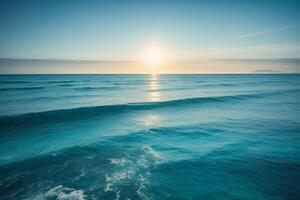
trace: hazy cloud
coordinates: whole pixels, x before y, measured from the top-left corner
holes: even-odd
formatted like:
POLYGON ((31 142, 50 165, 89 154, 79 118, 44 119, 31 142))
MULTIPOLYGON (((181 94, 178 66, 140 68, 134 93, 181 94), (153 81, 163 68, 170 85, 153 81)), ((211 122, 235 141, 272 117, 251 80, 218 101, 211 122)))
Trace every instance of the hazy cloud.
POLYGON ((250 38, 255 37, 261 35, 270 34, 268 33, 278 32, 294 28, 298 26, 299 25, 287 25, 289 26, 284 26, 271 29, 257 31, 255 32, 244 34, 239 35, 238 38, 250 38))
POLYGON ((252 58, 256 59, 261 57, 265 58, 269 56, 273 58, 292 57, 287 54, 293 54, 293 55, 297 54, 297 57, 300 57, 300 44, 296 43, 287 43, 283 44, 275 44, 261 45, 247 46, 239 47, 217 48, 210 48, 190 49, 170 52, 170 56, 175 59, 178 60, 193 61, 201 59, 218 58, 252 58))

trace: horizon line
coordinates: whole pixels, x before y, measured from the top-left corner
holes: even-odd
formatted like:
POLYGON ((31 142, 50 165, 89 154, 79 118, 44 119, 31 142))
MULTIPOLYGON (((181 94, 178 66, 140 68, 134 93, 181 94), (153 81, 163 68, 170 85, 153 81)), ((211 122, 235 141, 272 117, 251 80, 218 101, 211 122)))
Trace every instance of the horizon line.
POLYGON ((151 74, 155 73, 166 74, 248 74, 269 73, 273 74, 278 73, 300 73, 300 58, 219 58, 211 59, 189 60, 175 60, 167 61, 155 67, 147 65, 146 62, 134 60, 95 60, 61 59, 31 58, 33 59, 7 58, 0 58, 0 74, 151 74))
MULTIPOLYGON (((0 57, 0 61, 35 61, 56 62, 89 62, 110 63, 133 63, 144 62, 141 60, 108 60, 102 59, 104 60, 90 59, 86 59, 58 58, 16 58, 4 57, 0 57)), ((266 61, 287 60, 299 60, 300 62, 300 57, 283 57, 279 58, 202 58, 198 60, 173 60, 167 61, 165 62, 172 63, 194 63, 206 61, 266 61)))
POLYGON ((1 73, 0 71, 0 76, 11 75, 282 75, 287 74, 287 75, 291 74, 296 75, 300 75, 300 72, 282 72, 278 71, 270 72, 257 72, 253 71, 254 72, 240 72, 232 73, 234 72, 227 73, 221 72, 223 73, 1 73))

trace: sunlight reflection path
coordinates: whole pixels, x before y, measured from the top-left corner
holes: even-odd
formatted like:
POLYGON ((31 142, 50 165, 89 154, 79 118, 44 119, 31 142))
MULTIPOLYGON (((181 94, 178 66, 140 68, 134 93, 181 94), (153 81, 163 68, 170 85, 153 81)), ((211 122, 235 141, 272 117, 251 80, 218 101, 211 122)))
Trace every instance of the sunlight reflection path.
MULTIPOLYGON (((159 82, 159 78, 157 74, 151 74, 149 78, 148 90, 149 92, 149 101, 154 102, 160 101, 161 97, 160 90, 159 92, 160 87, 159 82)), ((138 121, 142 122, 143 125, 149 127, 154 126, 159 123, 160 119, 159 115, 154 111, 151 111, 144 116, 139 119, 138 121)))
POLYGON ((150 78, 149 86, 150 96, 150 101, 155 102, 160 100, 161 99, 161 95, 159 91, 160 88, 159 83, 159 78, 157 74, 152 74, 150 78))

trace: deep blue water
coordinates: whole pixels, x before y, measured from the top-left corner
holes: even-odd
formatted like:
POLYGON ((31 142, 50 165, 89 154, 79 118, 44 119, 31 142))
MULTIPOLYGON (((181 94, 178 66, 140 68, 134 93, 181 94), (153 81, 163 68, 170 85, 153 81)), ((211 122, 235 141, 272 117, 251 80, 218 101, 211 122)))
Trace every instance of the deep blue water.
POLYGON ((0 199, 124 199, 151 199, 155 200, 170 199, 186 200, 237 199, 254 200, 269 199, 280 200, 291 199, 300 200, 300 75, 69 75, 19 75, 17 76, 0 76, 0 199))

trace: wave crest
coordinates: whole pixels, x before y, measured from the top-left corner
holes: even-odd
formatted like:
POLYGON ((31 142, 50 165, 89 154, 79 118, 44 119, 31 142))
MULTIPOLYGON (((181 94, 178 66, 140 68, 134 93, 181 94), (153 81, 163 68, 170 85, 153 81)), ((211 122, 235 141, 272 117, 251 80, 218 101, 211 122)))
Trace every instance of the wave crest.
POLYGON ((91 107, 84 107, 69 109, 48 111, 44 112, 32 113, 25 114, 17 116, 8 116, 0 118, 0 128, 19 127, 39 125, 45 123, 52 123, 69 121, 89 119, 94 117, 101 116, 118 114, 126 112, 141 110, 148 110, 161 108, 176 107, 180 107, 192 105, 197 105, 207 103, 223 103, 259 97, 259 94, 247 94, 243 95, 224 96, 208 97, 204 97, 188 98, 172 100, 168 101, 152 102, 135 103, 114 105, 107 105, 91 107))

